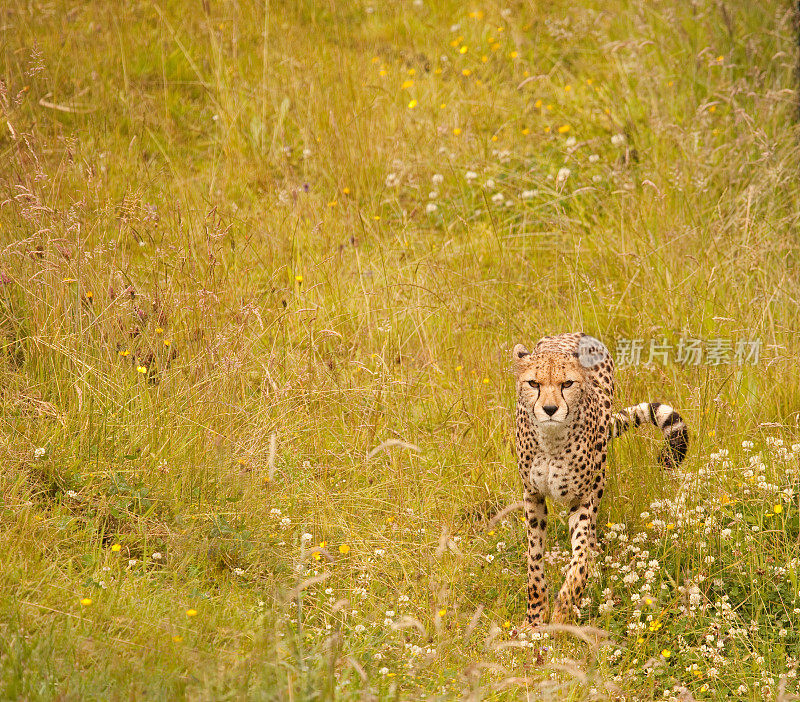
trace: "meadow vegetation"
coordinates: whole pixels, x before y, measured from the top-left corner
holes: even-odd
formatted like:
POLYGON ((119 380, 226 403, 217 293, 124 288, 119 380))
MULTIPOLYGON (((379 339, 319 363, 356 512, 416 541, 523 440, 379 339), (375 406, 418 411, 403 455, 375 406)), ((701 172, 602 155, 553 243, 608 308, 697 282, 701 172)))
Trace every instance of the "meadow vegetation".
MULTIPOLYGON (((800 638, 798 298, 798 167, 794 19, 787 2, 595 0, 553 3, 355 0, 351 2, 8 2, 0 13, 0 699, 409 699, 795 699, 800 638), (618 369, 617 405, 660 399, 678 407, 693 432, 689 456, 679 472, 665 473, 656 462, 662 439, 652 426, 614 441, 601 520, 602 547, 574 630, 512 637, 525 612, 525 528, 513 506, 521 496, 513 449, 511 347, 574 329, 598 336, 618 355, 626 340, 643 340, 643 362, 618 369), (731 341, 728 355, 647 363, 651 341, 677 348, 686 339, 731 341), (761 340, 759 358, 734 358, 741 340, 761 340)), ((548 579, 557 588, 569 553, 565 521, 550 520, 548 579)))

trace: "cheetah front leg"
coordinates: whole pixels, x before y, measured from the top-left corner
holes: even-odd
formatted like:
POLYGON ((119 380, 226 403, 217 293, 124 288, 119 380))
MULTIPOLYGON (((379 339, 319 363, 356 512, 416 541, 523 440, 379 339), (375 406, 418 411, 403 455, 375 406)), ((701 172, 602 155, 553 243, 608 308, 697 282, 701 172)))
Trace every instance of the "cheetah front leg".
POLYGON ((527 540, 527 595, 526 624, 529 628, 543 623, 546 617, 548 606, 548 594, 544 574, 543 560, 547 521, 547 508, 544 496, 537 492, 531 492, 524 489, 524 509, 526 522, 527 540))
POLYGON ((587 579, 590 560, 592 553, 590 546, 590 542, 592 527, 593 507, 592 499, 588 498, 572 507, 568 520, 572 547, 572 556, 565 580, 558 594, 550 623, 560 624, 569 622, 572 616, 573 607, 579 604, 587 579))
POLYGON ((605 462, 606 460, 605 455, 601 460, 598 472, 594 480, 591 498, 590 527, 589 534, 589 545, 592 551, 598 552, 601 550, 597 536, 597 520, 600 502, 604 494, 605 482, 605 462))

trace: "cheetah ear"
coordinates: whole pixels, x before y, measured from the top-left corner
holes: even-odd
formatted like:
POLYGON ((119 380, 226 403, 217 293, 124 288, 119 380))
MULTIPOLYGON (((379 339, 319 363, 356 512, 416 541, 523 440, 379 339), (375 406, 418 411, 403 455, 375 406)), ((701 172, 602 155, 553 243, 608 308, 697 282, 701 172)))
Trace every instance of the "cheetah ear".
POLYGON ((521 344, 516 344, 512 351, 512 364, 514 375, 518 376, 521 371, 527 364, 530 357, 530 353, 525 346, 521 344))

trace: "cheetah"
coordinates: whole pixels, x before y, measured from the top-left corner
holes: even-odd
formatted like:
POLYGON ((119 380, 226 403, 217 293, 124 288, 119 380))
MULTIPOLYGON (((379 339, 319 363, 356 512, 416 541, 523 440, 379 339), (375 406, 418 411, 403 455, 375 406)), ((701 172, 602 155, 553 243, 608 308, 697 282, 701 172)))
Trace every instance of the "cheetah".
POLYGON ((554 625, 568 622, 581 598, 593 552, 598 550, 596 532, 597 513, 604 490, 608 440, 644 422, 651 422, 662 431, 667 443, 659 459, 667 467, 676 467, 685 457, 688 446, 688 429, 680 415, 669 404, 643 403, 612 415, 614 383, 612 358, 603 343, 581 332, 543 337, 530 352, 520 343, 512 351, 513 372, 516 378, 516 447, 518 466, 522 478, 524 511, 527 528, 527 603, 525 628, 545 623, 548 611, 548 598, 543 566, 547 513, 546 498, 569 506, 568 518, 572 555, 563 585, 557 595, 550 620, 554 625))

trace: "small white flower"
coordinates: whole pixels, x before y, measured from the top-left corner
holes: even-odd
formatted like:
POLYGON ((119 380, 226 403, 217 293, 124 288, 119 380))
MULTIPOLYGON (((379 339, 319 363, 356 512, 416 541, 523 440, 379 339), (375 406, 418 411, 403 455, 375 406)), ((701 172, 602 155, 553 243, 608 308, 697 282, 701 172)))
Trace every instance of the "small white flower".
POLYGON ((379 557, 379 558, 385 555, 385 549, 379 548, 374 551, 375 556, 379 557))
POLYGON ((602 176, 598 174, 596 174, 592 177, 592 181, 596 183, 602 182, 602 176))
POLYGON ((521 194, 521 199, 526 200, 531 199, 537 195, 539 191, 535 190, 524 190, 521 194))
POLYGON ((566 139, 565 144, 567 147, 571 147, 575 145, 577 141, 575 136, 571 136, 566 139))
POLYGON ((505 549, 506 545, 506 543, 501 541, 496 544, 496 547, 497 551, 502 551, 505 549))
POLYGON ((431 190, 428 195, 428 199, 433 200, 438 198, 439 194, 440 193, 436 190, 431 190))
POLYGON ((438 209, 438 207, 435 203, 429 202, 426 206, 425 211, 426 209, 426 213, 431 214, 435 213, 438 209))
POLYGON ((434 185, 438 185, 442 183, 444 180, 444 176, 441 174, 436 173, 432 177, 432 182, 434 185))
POLYGON ((477 178, 477 174, 473 171, 467 171, 465 174, 465 178, 469 183, 477 178))
POLYGON ((162 558, 162 554, 159 552, 154 552, 151 557, 152 557, 153 560, 161 560, 162 558))
POLYGON ((302 157, 305 159, 309 159, 312 154, 311 150, 307 148, 304 148, 302 152, 302 157))
POLYGON ((503 202, 505 198, 504 197, 503 193, 499 192, 496 192, 491 198, 492 202, 496 204, 499 204, 503 202))
POLYGON ((360 633, 364 631, 366 627, 362 624, 357 624, 354 628, 355 633, 360 633))
POLYGON ((392 172, 386 176, 385 183, 386 187, 395 187, 399 185, 400 181, 399 177, 396 173, 392 172))
POLYGON ((77 492, 73 490, 69 490, 68 492, 67 490, 67 496, 71 498, 77 498, 77 492))
POLYGON ((598 154, 591 154, 588 158, 589 163, 594 163, 598 162, 600 158, 598 154))
POLYGON ((37 460, 42 459, 46 454, 46 448, 42 447, 38 448, 35 448, 34 455, 37 460))
POLYGON ((612 145, 616 146, 620 146, 626 142, 626 138, 624 134, 616 134, 611 137, 611 141, 612 145))
POLYGON ((382 675, 386 675, 389 673, 389 669, 388 668, 384 666, 385 667, 380 668, 378 672, 382 675))
POLYGON ((494 180, 490 178, 485 183, 485 187, 488 189, 493 189, 495 186, 495 182, 494 180))
POLYGON ((566 167, 562 167, 557 174, 556 180, 557 184, 563 184, 571 174, 571 170, 566 167))
POLYGON ((238 567, 233 570, 234 574, 238 576, 243 576, 245 573, 245 571, 241 568, 238 567))
POLYGON ((305 542, 306 541, 311 541, 313 538, 312 534, 308 533, 304 533, 301 537, 301 540, 305 542))
POLYGON ((494 560, 495 556, 491 554, 487 554, 485 557, 485 560, 490 563, 494 560))

